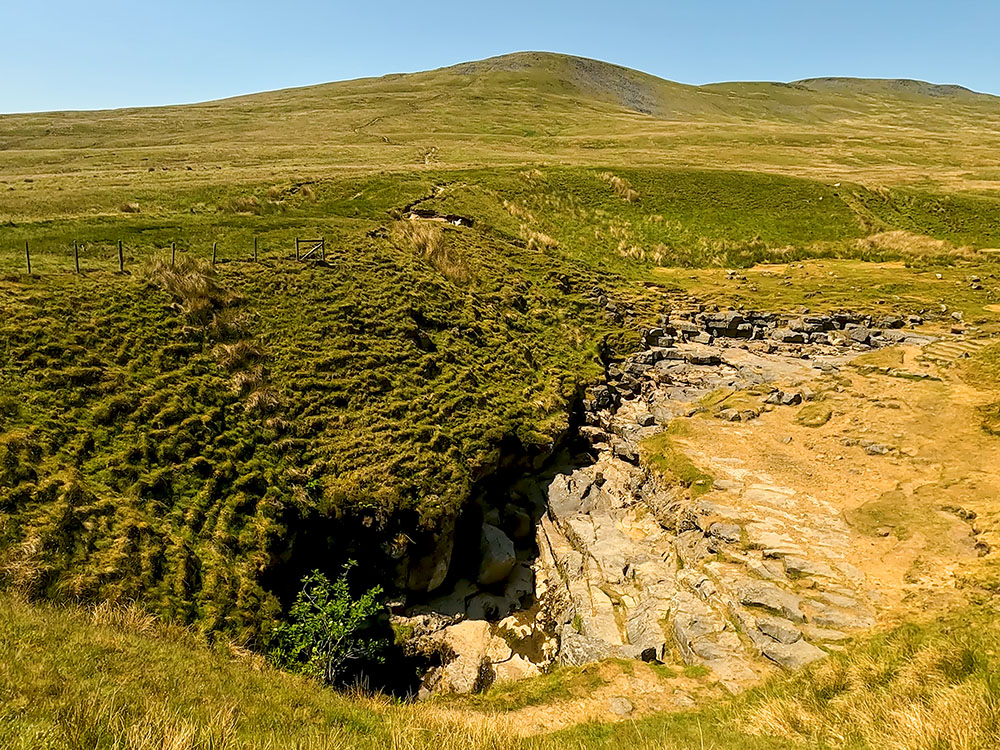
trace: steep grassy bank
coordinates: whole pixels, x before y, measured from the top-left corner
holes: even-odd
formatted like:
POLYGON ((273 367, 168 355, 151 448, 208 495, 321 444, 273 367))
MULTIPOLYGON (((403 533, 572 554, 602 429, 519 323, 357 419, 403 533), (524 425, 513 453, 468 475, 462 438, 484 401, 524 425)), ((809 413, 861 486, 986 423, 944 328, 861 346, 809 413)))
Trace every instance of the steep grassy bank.
POLYGON ((400 585, 427 585, 404 565, 430 553, 478 482, 495 468, 503 453, 546 452, 566 429, 569 409, 583 381, 598 372, 597 345, 615 327, 572 281, 533 253, 455 230, 455 247, 469 280, 452 281, 413 247, 384 237, 361 240, 323 265, 226 266, 217 273, 188 260, 174 272, 162 264, 125 278, 103 274, 43 277, 4 284, 1 442, 4 582, 39 596, 142 601, 162 615, 248 635, 278 613, 273 593, 293 586, 310 565, 333 566, 354 553, 374 562, 373 575, 394 577, 394 565, 403 564, 400 585))

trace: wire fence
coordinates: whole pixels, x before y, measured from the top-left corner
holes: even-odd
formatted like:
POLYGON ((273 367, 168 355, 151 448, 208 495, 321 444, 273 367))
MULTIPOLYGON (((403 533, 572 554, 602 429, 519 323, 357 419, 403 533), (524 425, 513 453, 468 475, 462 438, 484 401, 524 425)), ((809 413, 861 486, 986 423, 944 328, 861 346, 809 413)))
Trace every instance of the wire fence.
POLYGON ((273 248, 269 251, 262 247, 258 238, 254 236, 252 245, 228 245, 220 248, 220 242, 212 242, 210 252, 205 248, 171 242, 169 246, 158 246, 152 249, 131 247, 122 240, 110 244, 106 242, 90 243, 73 242, 71 247, 54 249, 49 245, 34 246, 30 241, 25 241, 20 271, 33 276, 64 273, 82 274, 93 271, 114 271, 125 273, 127 269, 155 255, 163 257, 169 255, 171 267, 188 257, 205 258, 214 267, 220 264, 239 262, 259 263, 267 259, 326 262, 326 238, 306 239, 294 237, 294 247, 273 248))

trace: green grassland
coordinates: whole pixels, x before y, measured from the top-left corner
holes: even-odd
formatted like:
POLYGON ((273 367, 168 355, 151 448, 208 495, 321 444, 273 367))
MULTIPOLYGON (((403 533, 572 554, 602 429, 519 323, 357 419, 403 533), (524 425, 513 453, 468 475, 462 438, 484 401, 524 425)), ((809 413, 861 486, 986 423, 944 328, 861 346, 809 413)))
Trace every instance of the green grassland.
MULTIPOLYGON (((788 679, 772 681, 738 698, 718 701, 696 711, 672 713, 616 724, 585 724, 550 735, 521 739, 502 712, 547 699, 558 712, 563 688, 548 675, 504 689, 482 709, 457 712, 437 702, 415 706, 321 689, 306 679, 277 671, 240 649, 221 641, 212 646, 188 630, 163 626, 136 609, 37 606, 6 596, 0 603, 0 745, 14 749, 70 748, 83 750, 177 748, 191 750, 241 748, 419 748, 515 750, 558 748, 614 748, 626 743, 638 749, 711 747, 733 749, 831 747, 848 748, 896 747, 912 749, 992 747, 1000 738, 1000 709, 997 705, 1000 643, 1000 619, 987 608, 963 609, 937 621, 904 625, 858 643, 788 679)), ((573 685, 595 680, 593 670, 566 676, 573 685)))
MULTIPOLYGON (((136 633, 82 613, 12 600, 4 607, 1 737, 11 746, 160 747, 165 732, 189 738, 177 747, 286 746, 424 747, 426 734, 447 736, 454 747, 522 747, 522 742, 489 728, 422 723, 402 708, 348 699, 212 652, 201 635, 259 648, 305 572, 356 557, 369 578, 405 590, 463 511, 557 447, 585 387, 601 376, 605 360, 637 346, 639 331, 674 301, 778 310, 847 308, 894 314, 913 312, 950 325, 952 311, 985 331, 998 331, 1000 221, 1000 104, 996 98, 918 83, 840 80, 689 87, 577 58, 526 53, 427 73, 324 85, 182 107, 0 117, 0 584, 38 600, 134 602, 164 622, 194 626, 178 643, 159 629, 136 633), (295 237, 326 239, 325 262, 295 262, 295 237), (124 246, 125 273, 118 273, 117 242, 124 246), (76 244, 83 274, 72 272, 76 244), (436 219, 463 216, 461 227, 436 219)), ((749 704, 613 729, 584 727, 553 743, 697 747, 702 738, 721 747, 771 747, 799 741, 858 746, 904 736, 853 734, 818 709, 847 690, 896 685, 865 682, 871 650, 844 657, 846 676, 795 716, 772 713, 779 729, 763 731, 749 704)), ((943 649, 958 635, 936 629, 905 631, 886 668, 897 669, 925 636, 943 649)), ((969 672, 941 670, 945 686, 980 691, 984 667, 977 660, 969 672)), ((685 478, 692 470, 661 444, 661 468, 685 478)), ((912 690, 926 708, 942 697, 912 690)), ((969 377, 988 377, 992 358, 969 377)))
POLYGON ((700 87, 682 85, 596 62, 555 55, 525 53, 419 74, 352 81, 254 95, 191 106, 7 116, 0 118, 0 148, 4 165, 0 189, 7 191, 0 219, 44 218, 63 212, 86 213, 105 202, 122 203, 136 195, 266 181, 286 174, 304 180, 372 171, 523 164, 690 166, 774 172, 872 184, 909 184, 991 190, 1000 169, 997 153, 1000 112, 996 98, 922 84, 903 86, 860 80, 720 84, 700 87))
POLYGON ((141 601, 162 616, 256 639, 279 614, 294 582, 315 563, 329 567, 354 554, 374 563, 367 570, 408 583, 399 561, 426 557, 501 464, 549 452, 565 432, 574 402, 601 371, 601 353, 626 350, 663 305, 691 294, 710 301, 777 308, 817 302, 825 307, 931 310, 943 302, 989 324, 985 304, 997 301, 993 257, 974 248, 1000 243, 990 197, 947 198, 969 210, 937 211, 939 198, 774 175, 699 170, 553 167, 385 174, 362 177, 141 197, 141 212, 107 216, 69 216, 0 227, 3 305, 0 434, 3 572, 5 582, 41 597, 141 601), (751 268, 740 282, 709 268, 811 259, 810 266, 777 273, 751 268), (326 263, 294 262, 294 237, 326 237, 326 263), (410 206, 424 214, 461 215, 472 227, 405 219, 410 206), (33 246, 33 277, 19 271, 25 240, 33 246), (975 294, 960 279, 975 271, 988 283, 975 294), (896 231, 904 240, 866 244, 865 237, 896 231), (126 275, 116 274, 118 238, 126 249, 126 275), (80 246, 83 275, 73 274, 72 243, 80 246), (928 249, 907 242, 935 230, 928 249), (168 269, 171 243, 176 243, 179 269, 168 269), (206 266, 218 242, 218 266, 206 266), (885 268, 856 260, 897 262, 885 268), (251 262, 256 237, 260 263, 251 262))

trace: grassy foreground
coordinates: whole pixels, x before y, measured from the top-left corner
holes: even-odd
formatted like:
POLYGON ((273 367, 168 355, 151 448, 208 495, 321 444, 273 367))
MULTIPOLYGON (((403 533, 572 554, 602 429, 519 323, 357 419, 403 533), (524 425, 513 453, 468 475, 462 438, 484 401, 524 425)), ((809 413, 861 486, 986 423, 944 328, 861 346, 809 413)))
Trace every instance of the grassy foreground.
MULTIPOLYGON (((220 641, 213 648, 187 630, 162 626, 136 609, 100 606, 95 609, 34 605, 5 596, 0 605, 0 746, 13 749, 225 750, 231 748, 480 748, 494 750, 547 750, 551 748, 702 748, 727 749, 821 747, 915 750, 982 750, 1000 743, 1000 619, 993 603, 953 613, 935 622, 905 625, 855 644, 789 679, 770 683, 744 696, 714 704, 697 712, 669 714, 611 725, 584 725, 552 735, 520 738, 504 714, 489 714, 435 703, 413 706, 327 690, 305 679, 279 672, 257 658, 220 641)), ((515 690, 533 691, 531 682, 515 690)))

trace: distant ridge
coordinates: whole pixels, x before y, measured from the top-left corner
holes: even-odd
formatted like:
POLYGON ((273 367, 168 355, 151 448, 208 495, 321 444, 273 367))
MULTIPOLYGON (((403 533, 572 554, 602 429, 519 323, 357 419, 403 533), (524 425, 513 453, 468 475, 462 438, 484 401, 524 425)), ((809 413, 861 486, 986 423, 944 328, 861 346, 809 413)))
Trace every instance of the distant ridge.
POLYGON ((96 168, 149 174, 150 166, 195 172, 198 164, 256 172, 262 165, 321 174, 328 170, 423 169, 433 165, 476 166, 546 162, 603 165, 611 163, 739 168, 877 181, 922 181, 930 171, 951 184, 994 190, 1000 174, 1000 98, 961 87, 910 80, 820 77, 791 82, 739 82, 687 85, 600 60, 547 52, 520 52, 423 72, 403 73, 257 93, 196 104, 85 112, 55 112, 0 116, 0 151, 23 177, 96 168))
POLYGON ((980 92, 955 84, 936 84, 914 79, 894 79, 843 77, 819 77, 803 79, 792 83, 806 86, 813 89, 836 88, 859 90, 874 88, 880 88, 885 90, 931 97, 977 97, 998 98, 992 95, 980 92))

